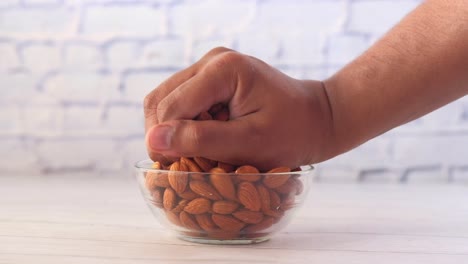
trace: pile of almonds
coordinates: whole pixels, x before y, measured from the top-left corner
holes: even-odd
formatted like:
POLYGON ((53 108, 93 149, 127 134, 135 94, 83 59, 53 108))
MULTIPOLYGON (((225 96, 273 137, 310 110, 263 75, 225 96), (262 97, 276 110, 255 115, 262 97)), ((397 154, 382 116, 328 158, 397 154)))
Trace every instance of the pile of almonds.
MULTIPOLYGON (((292 170, 287 167, 280 167, 267 171, 265 175, 261 175, 258 169, 249 165, 237 166, 200 157, 189 158, 183 157, 167 166, 163 166, 159 161, 154 162, 153 167, 158 171, 148 171, 145 175, 145 186, 151 195, 153 204, 165 212, 167 219, 172 223, 189 231, 186 235, 193 236, 208 237, 214 239, 234 239, 244 237, 253 237, 262 235, 261 231, 269 228, 283 217, 286 211, 294 207, 295 197, 303 192, 303 184, 298 175, 288 174, 288 172, 301 170, 299 168, 292 170)), ((230 117, 227 108, 221 105, 215 105, 210 110, 199 115, 196 120, 214 120, 226 121, 230 117)))

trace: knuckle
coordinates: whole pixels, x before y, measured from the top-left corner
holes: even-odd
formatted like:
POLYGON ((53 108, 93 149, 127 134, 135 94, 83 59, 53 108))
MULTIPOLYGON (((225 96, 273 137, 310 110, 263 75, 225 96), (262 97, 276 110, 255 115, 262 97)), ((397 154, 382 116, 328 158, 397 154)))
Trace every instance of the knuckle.
POLYGON ((219 46, 217 47, 216 47, 207 52, 205 56, 209 56, 207 57, 213 56, 226 52, 232 51, 232 50, 225 47, 219 46))
POLYGON ((166 118, 166 117, 170 111, 171 105, 167 103, 167 100, 162 100, 157 106, 156 108, 157 116, 159 122, 163 122, 166 118))
POLYGON ((236 69, 240 66, 243 65, 246 59, 244 55, 241 54, 234 51, 230 51, 220 54, 215 57, 207 67, 207 71, 211 71, 218 72, 224 70, 236 69))
POLYGON ((145 117, 149 117, 153 115, 154 115, 154 111, 156 108, 157 103, 155 98, 154 93, 149 93, 151 94, 146 95, 143 102, 144 110, 145 117))
POLYGON ((183 95, 180 89, 175 89, 171 94, 167 96, 158 103, 157 108, 156 107, 157 111, 158 120, 161 122, 167 121, 169 119, 179 115, 180 113, 180 106, 181 98, 183 98, 183 95))
POLYGON ((154 100, 154 96, 151 95, 153 94, 149 94, 145 96, 143 102, 144 108, 145 110, 150 108, 153 104, 154 100))

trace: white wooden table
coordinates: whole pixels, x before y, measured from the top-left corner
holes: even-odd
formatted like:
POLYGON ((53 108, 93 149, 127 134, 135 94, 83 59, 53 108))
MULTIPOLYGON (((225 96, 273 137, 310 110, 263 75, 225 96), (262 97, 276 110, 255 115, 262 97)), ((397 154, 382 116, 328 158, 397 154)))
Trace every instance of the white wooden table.
POLYGON ((284 231, 268 242, 246 246, 215 246, 194 244, 178 240, 158 225, 141 198, 134 179, 112 178, 97 179, 66 176, 62 177, 0 177, 0 263, 14 264, 19 263, 101 263, 329 263, 430 263, 468 263, 468 185, 425 185, 315 184, 311 190, 308 200, 295 219, 284 231))

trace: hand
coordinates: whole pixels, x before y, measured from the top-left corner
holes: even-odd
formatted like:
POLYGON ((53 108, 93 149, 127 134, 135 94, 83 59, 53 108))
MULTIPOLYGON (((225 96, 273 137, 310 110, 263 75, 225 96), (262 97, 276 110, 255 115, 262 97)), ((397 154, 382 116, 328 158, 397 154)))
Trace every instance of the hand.
POLYGON ((333 119, 325 87, 318 81, 303 81, 291 78, 259 60, 224 48, 217 48, 212 50, 199 61, 186 69, 175 74, 146 96, 144 105, 147 149, 152 160, 160 160, 165 157, 200 156, 233 164, 249 164, 265 169, 281 166, 293 167, 322 161, 334 155, 333 136, 333 119), (199 113, 207 110, 213 105, 221 102, 227 104, 230 112, 230 120, 226 122, 218 121, 192 121, 199 113))

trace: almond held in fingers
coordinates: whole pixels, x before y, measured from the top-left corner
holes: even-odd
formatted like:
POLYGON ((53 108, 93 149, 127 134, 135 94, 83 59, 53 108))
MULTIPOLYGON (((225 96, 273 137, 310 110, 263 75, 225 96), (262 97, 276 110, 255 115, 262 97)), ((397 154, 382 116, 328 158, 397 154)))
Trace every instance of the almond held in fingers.
POLYGON ((220 194, 222 196, 226 199, 231 200, 236 200, 236 197, 235 188, 230 175, 224 174, 226 173, 223 169, 219 168, 213 168, 210 172, 210 181, 211 183, 214 187, 220 194))
POLYGON ((241 182, 238 186, 237 195, 239 202, 246 208, 252 211, 259 211, 261 207, 261 203, 259 194, 255 186, 250 182, 241 182))
POLYGON ((207 198, 211 200, 222 200, 222 196, 219 194, 217 190, 208 183, 203 181, 195 180, 191 180, 189 184, 191 190, 201 196, 207 198))
POLYGON ((223 103, 218 103, 213 105, 212 105, 208 111, 212 116, 213 116, 217 113, 221 111, 225 107, 223 103))
POLYGON ((185 205, 184 211, 191 214, 203 214, 211 210, 211 202, 209 199, 205 198, 196 198, 188 203, 186 207, 185 205))
POLYGON ((174 190, 170 188, 166 188, 163 195, 163 207, 167 210, 172 210, 176 204, 176 200, 177 200, 176 194, 174 190))
POLYGON ((230 117, 230 114, 228 109, 227 108, 223 108, 213 116, 214 121, 215 120, 222 121, 228 121, 230 117))
POLYGON ((213 118, 211 114, 209 112, 205 111, 203 112, 201 112, 195 119, 199 121, 212 120, 213 120, 213 118))
POLYGON ((187 186, 188 180, 188 174, 184 173, 177 173, 180 171, 188 171, 188 170, 187 166, 183 163, 176 161, 170 166, 170 170, 168 174, 168 179, 171 187, 178 193, 183 193, 185 190, 187 186))
POLYGON ((227 215, 213 214, 212 217, 213 222, 220 228, 223 230, 228 231, 239 231, 246 225, 243 222, 231 216, 227 215))
POLYGON ((208 232, 213 231, 218 229, 218 228, 212 220, 211 218, 211 214, 199 214, 194 216, 199 226, 204 230, 208 232))
MULTIPOLYGON (((276 188, 284 184, 290 178, 290 174, 283 174, 279 175, 265 175, 263 179, 263 183, 266 187, 271 188, 276 188)), ((269 173, 285 173, 290 172, 290 168, 286 167, 279 167, 266 172, 269 173)))
POLYGON ((253 174, 251 175, 237 175, 237 178, 241 181, 246 181, 255 182, 261 179, 261 175, 258 174, 260 173, 258 169, 252 166, 248 165, 243 165, 245 166, 241 166, 236 169, 235 173, 240 174, 253 174))
POLYGON ((180 222, 182 226, 190 230, 201 230, 200 226, 198 224, 193 216, 184 211, 182 211, 179 216, 180 222))
POLYGON ((230 214, 237 210, 237 209, 239 206, 240 205, 236 202, 232 201, 221 200, 223 201, 218 201, 214 202, 212 206, 212 210, 214 213, 221 214, 230 214))
POLYGON ((240 220, 245 223, 250 224, 256 224, 262 221, 264 217, 263 213, 259 212, 256 212, 244 209, 242 209, 233 213, 232 215, 236 218, 240 220))

